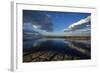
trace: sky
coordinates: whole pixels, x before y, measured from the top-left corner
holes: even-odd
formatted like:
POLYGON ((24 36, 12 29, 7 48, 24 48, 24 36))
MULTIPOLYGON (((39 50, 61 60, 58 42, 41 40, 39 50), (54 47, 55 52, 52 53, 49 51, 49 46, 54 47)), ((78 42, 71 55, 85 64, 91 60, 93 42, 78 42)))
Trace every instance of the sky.
MULTIPOLYGON (((53 26, 52 24, 53 28, 53 31, 56 32, 61 32, 65 29, 70 25, 78 21, 87 17, 91 15, 90 13, 85 13, 71 12, 60 12, 46 11, 29 11, 31 10, 28 11, 26 10, 27 13, 25 14, 24 15, 24 19, 26 15, 27 16, 28 16, 31 18, 27 18, 26 16, 26 21, 28 21, 28 19, 30 20, 33 19, 37 21, 42 23, 47 22, 42 19, 44 18, 42 17, 45 17, 45 15, 50 18, 50 23, 51 21, 50 25, 52 22, 53 26)), ((47 21, 48 23, 49 23, 48 19, 47 21)), ((28 25, 28 26, 32 27, 29 25, 28 25)), ((25 11, 23 12, 25 13, 25 11)))
POLYGON ((64 31, 62 30, 68 27, 68 26, 78 21, 87 17, 88 16, 90 16, 90 13, 83 13, 69 12, 45 12, 50 16, 51 16, 53 24, 54 30, 55 32, 59 31, 57 32, 62 31, 64 31))

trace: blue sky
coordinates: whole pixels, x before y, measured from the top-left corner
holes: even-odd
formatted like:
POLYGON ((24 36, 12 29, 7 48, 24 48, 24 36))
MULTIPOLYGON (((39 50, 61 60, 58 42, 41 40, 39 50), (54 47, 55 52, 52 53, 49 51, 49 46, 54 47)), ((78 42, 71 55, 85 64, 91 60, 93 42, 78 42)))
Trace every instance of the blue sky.
POLYGON ((50 17, 51 16, 53 24, 54 30, 54 31, 58 32, 56 31, 60 32, 58 31, 63 31, 63 29, 67 28, 69 25, 78 21, 87 17, 88 16, 90 16, 90 13, 83 13, 69 12, 46 12, 46 15, 47 13, 50 17))
POLYGON ((67 28, 68 26, 82 19, 87 18, 85 17, 92 15, 89 13, 84 13, 70 12, 60 12, 46 11, 31 11, 29 10, 30 11, 25 10, 29 13, 25 13, 27 14, 23 16, 30 16, 30 18, 25 17, 27 18, 26 19, 28 22, 28 18, 29 20, 33 18, 35 20, 39 22, 43 23, 42 17, 43 19, 44 15, 48 15, 46 16, 50 17, 51 20, 50 21, 53 25, 53 31, 56 32, 60 32, 67 28))

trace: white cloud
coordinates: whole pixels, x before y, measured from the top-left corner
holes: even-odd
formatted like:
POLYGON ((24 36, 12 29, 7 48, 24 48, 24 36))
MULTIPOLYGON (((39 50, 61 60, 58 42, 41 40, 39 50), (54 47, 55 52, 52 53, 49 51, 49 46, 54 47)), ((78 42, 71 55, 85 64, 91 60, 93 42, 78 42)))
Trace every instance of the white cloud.
POLYGON ((89 16, 84 19, 82 19, 79 21, 70 25, 68 28, 71 29, 76 27, 80 25, 84 25, 82 24, 89 22, 91 20, 91 16, 89 16))
POLYGON ((90 26, 91 28, 91 24, 84 24, 87 23, 90 21, 91 21, 91 16, 89 16, 85 18, 78 21, 78 22, 71 24, 68 28, 64 29, 64 30, 67 36, 68 35, 79 35, 84 36, 82 35, 90 36, 91 30, 90 26), (81 28, 82 25, 83 26, 85 27, 83 28, 81 28), (86 26, 84 26, 84 25, 85 25, 86 26), (78 29, 79 28, 81 29, 78 29))
POLYGON ((34 26, 32 27, 37 29, 38 27, 36 25, 32 25, 34 26))
POLYGON ((33 28, 38 29, 42 26, 39 25, 33 25, 33 28))

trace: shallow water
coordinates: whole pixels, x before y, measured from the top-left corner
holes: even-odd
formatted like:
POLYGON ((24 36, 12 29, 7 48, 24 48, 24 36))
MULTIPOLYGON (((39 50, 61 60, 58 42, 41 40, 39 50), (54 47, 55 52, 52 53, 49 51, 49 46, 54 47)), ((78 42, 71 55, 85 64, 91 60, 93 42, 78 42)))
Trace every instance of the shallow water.
MULTIPOLYGON (((37 52, 41 52, 39 53, 45 52, 42 54, 52 52, 53 53, 57 53, 58 55, 61 54, 65 56, 66 55, 71 56, 69 57, 78 57, 79 61, 81 59, 90 59, 91 57, 91 47, 90 40, 68 40, 60 38, 43 38, 39 39, 29 39, 25 41, 23 41, 23 52, 25 52, 23 53, 28 52, 28 54, 25 54, 23 55, 33 54, 37 52)), ((72 59, 74 58, 70 58, 72 59)), ((58 60, 60 60, 59 58, 58 60)), ((41 61, 40 59, 39 61, 41 61)), ((44 61, 46 61, 45 59, 44 61)), ((64 58, 63 59, 64 61, 64 58)))

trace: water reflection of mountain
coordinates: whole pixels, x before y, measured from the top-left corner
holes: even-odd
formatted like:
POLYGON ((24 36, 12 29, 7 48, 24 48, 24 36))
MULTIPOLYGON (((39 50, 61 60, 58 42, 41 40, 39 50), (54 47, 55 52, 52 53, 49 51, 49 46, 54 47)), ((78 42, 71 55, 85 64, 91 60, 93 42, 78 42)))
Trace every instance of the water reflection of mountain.
POLYGON ((34 60, 39 61, 48 61, 53 60, 51 61, 60 60, 76 60, 80 59, 78 60, 85 59, 90 59, 91 55, 90 57, 90 45, 89 41, 85 41, 79 40, 75 41, 62 39, 54 39, 50 38, 52 39, 48 38, 50 39, 40 39, 36 40, 32 41, 34 40, 27 41, 25 41, 29 43, 23 44, 27 46, 25 47, 24 45, 24 62, 29 61, 27 62, 36 61, 34 60), (35 58, 31 58, 30 57, 34 56, 33 57, 35 58), (30 58, 29 60, 26 58, 30 58))

